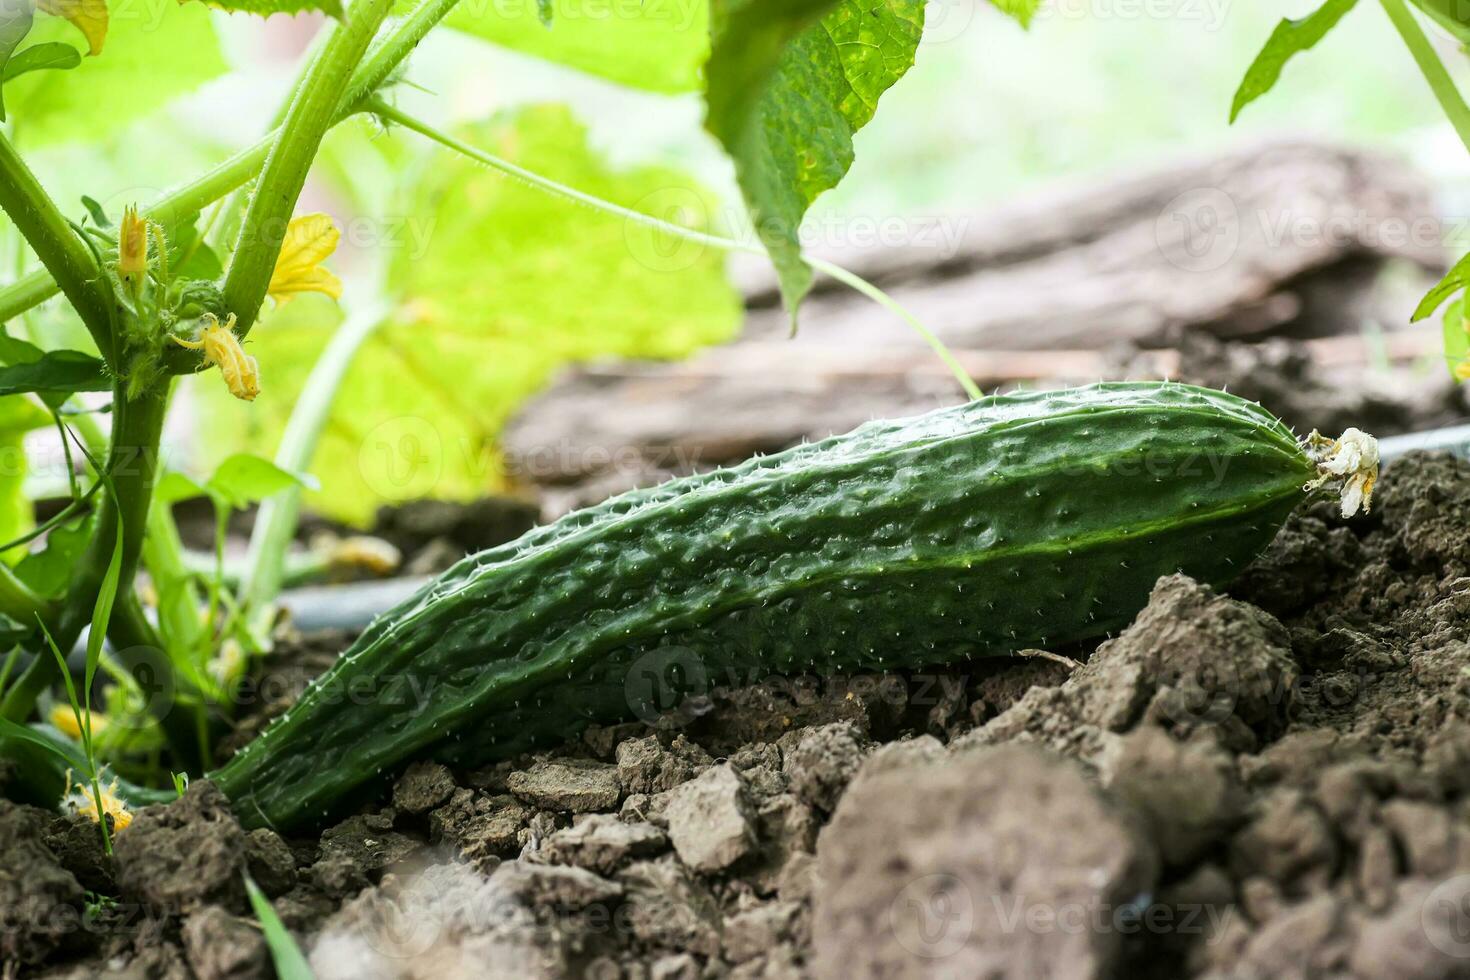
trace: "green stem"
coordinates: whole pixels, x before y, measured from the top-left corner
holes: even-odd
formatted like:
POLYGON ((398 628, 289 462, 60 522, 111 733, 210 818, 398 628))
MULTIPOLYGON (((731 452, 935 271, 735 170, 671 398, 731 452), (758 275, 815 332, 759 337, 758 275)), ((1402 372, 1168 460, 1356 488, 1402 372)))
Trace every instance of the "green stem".
MULTIPOLYGON (((146 215, 171 231, 181 221, 251 180, 263 164, 271 145, 269 139, 265 139, 238 152, 201 177, 168 193, 147 210, 146 215)), ((55 295, 59 288, 48 268, 30 273, 0 292, 0 322, 6 322, 55 295)))
MULTIPOLYGON (((483 164, 547 192, 688 241, 726 251, 737 251, 764 256, 766 252, 759 246, 680 226, 601 199, 528 170, 463 142, 379 99, 371 99, 366 107, 371 112, 483 164)), ((867 296, 898 316, 930 346, 946 365, 971 399, 980 399, 983 394, 944 343, 913 314, 877 286, 846 268, 805 254, 804 259, 809 265, 867 296)))
POLYGON ((977 400, 983 397, 983 393, 947 346, 915 315, 897 302, 888 294, 867 280, 838 265, 806 254, 803 259, 815 269, 824 273, 871 299, 900 318, 925 341, 960 383, 971 400, 977 400))
POLYGON ((236 329, 241 338, 248 334, 264 301, 288 224, 324 135, 337 120, 355 70, 391 8, 392 0, 356 0, 349 12, 346 24, 336 29, 302 79, 251 198, 223 286, 224 307, 237 317, 236 329))
MULTIPOLYGON (((104 494, 92 538, 60 607, 51 633, 60 649, 69 651, 90 621, 96 598, 110 561, 120 521, 124 534, 118 605, 126 605, 142 545, 149 502, 156 476, 159 440, 168 397, 168 384, 128 401, 122 383, 114 389, 114 428, 107 470, 112 485, 104 494)), ((40 693, 56 680, 56 665, 46 656, 37 657, 0 703, 0 717, 19 723, 29 716, 40 693)), ((119 615, 114 622, 127 627, 129 617, 119 615)), ((124 639, 151 641, 153 636, 128 636, 124 639)))
POLYGON ((1445 66, 1437 54, 1432 44, 1403 0, 1380 0, 1384 9, 1413 57, 1445 114, 1468 151, 1470 151, 1470 110, 1445 66))
MULTIPOLYGON (((334 333, 314 365, 288 421, 275 458, 276 465, 296 473, 308 470, 339 389, 358 351, 384 320, 385 310, 374 304, 357 309, 334 333)), ((302 495, 301 487, 293 487, 262 501, 251 536, 240 593, 248 627, 261 645, 265 645, 265 621, 283 585, 286 572, 286 554, 296 530, 302 495)))
POLYGON ((113 300, 91 252, 75 233, 67 220, 9 141, 0 132, 0 204, 83 321, 109 364, 117 364, 112 325, 113 300))

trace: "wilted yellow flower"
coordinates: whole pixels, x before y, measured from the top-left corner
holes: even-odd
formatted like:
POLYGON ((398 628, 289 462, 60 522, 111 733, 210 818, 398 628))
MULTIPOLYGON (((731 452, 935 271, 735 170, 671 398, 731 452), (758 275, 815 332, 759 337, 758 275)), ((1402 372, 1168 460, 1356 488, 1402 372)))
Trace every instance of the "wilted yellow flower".
POLYGON ((1465 381, 1470 381, 1470 358, 1458 364, 1454 370, 1454 375, 1458 380, 1465 381))
MULTIPOLYGON (((49 714, 48 719, 53 726, 66 735, 73 738, 80 738, 82 733, 77 721, 76 715, 70 705, 55 705, 49 714)), ((107 728, 108 721, 105 716, 98 712, 93 711, 91 715, 92 734, 96 735, 107 728)))
POLYGON ((317 213, 295 218, 289 223, 268 290, 269 296, 281 305, 303 292, 320 292, 334 299, 341 299, 342 282, 320 264, 335 251, 341 236, 329 215, 317 213))
POLYGON ((259 370, 256 358, 245 354, 235 331, 236 317, 231 313, 223 326, 214 315, 206 313, 204 324, 197 339, 187 340, 171 335, 172 339, 182 347, 203 351, 204 364, 218 366, 229 390, 235 397, 252 402, 260 392, 259 370))
POLYGON ((121 223, 118 242, 119 254, 117 269, 119 276, 125 281, 131 282, 140 279, 147 271, 147 222, 139 216, 135 207, 126 207, 121 223))
MULTIPOLYGON (((118 781, 114 778, 110 784, 100 787, 101 814, 108 816, 111 833, 121 832, 133 822, 133 814, 128 810, 126 805, 117 795, 118 781)), ((71 770, 67 770, 67 789, 62 803, 74 812, 82 814, 97 823, 101 822, 97 798, 90 787, 82 783, 73 786, 71 770)))
POLYGON ((108 29, 109 13, 106 0, 37 0, 37 8, 46 13, 66 19, 81 31, 88 43, 90 55, 95 56, 101 53, 108 29))

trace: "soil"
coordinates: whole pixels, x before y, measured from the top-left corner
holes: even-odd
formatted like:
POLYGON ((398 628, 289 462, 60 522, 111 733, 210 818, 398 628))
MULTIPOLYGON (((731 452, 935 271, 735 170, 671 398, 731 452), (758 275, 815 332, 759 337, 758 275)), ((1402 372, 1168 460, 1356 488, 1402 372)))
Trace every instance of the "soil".
MULTIPOLYGON (((178 802, 140 812, 108 859, 87 826, 40 810, 0 802, 0 954, 18 977, 270 977, 267 947, 248 913, 241 872, 251 874, 301 941, 319 978, 579 977, 660 980, 712 977, 1450 977, 1470 974, 1470 462, 1418 453, 1387 470, 1372 514, 1345 522, 1326 504, 1296 514, 1271 547, 1226 593, 1178 576, 1163 579, 1131 628, 1093 648, 896 675, 788 679, 712 691, 667 718, 594 730, 557 750, 470 772, 416 763, 376 803, 312 839, 241 830, 218 791, 200 780, 178 802)), ((271 663, 283 682, 267 714, 279 709, 345 638, 319 637, 271 663)))

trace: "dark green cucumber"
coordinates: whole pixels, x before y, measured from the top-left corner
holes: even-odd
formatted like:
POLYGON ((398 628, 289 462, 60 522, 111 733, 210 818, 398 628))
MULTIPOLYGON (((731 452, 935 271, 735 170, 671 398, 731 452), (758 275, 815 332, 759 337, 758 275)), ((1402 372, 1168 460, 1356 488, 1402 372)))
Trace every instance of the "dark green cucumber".
POLYGON ((1138 383, 993 397, 907 420, 870 423, 849 434, 623 496, 531 532, 515 543, 472 556, 372 625, 285 715, 213 776, 246 822, 287 828, 325 818, 356 787, 414 757, 430 755, 466 764, 513 753, 539 740, 570 736, 589 723, 640 714, 669 689, 775 673, 868 670, 922 665, 1093 638, 1128 624, 1160 576, 1180 570, 1213 584, 1229 580, 1267 545, 1319 471, 1288 428, 1258 406, 1223 393, 1171 383, 1138 383))

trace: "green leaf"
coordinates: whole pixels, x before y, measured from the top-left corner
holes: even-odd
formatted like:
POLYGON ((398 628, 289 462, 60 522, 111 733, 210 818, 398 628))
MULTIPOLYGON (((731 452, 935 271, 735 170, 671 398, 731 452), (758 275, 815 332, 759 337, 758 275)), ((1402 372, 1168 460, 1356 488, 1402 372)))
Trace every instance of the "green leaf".
MULTIPOLYGON (((113 16, 103 55, 85 59, 77 69, 62 73, 29 74, 5 86, 6 103, 13 117, 22 121, 26 148, 70 140, 101 141, 177 97, 222 74, 227 70, 208 10, 201 4, 160 3, 137 6, 134 17, 113 16)), ((37 24, 32 36, 38 41, 63 41, 74 28, 59 18, 47 18, 37 24)))
MULTIPOLYGON (((112 386, 106 375, 104 363, 98 358, 73 350, 46 351, 35 361, 10 363, 0 367, 0 396, 32 392, 65 393, 108 390, 112 386)), ((21 349, 13 345, 5 345, 8 350, 15 351, 21 349)))
POLYGON ((81 202, 96 225, 101 228, 111 228, 111 222, 102 205, 92 197, 85 195, 81 195, 81 202))
POLYGON ((70 70, 81 64, 82 54, 69 44, 58 42, 47 42, 32 46, 11 57, 4 67, 3 80, 7 81, 33 71, 57 70, 70 70))
MULTIPOLYGON (((0 542, 9 542, 28 532, 34 525, 34 507, 24 492, 24 482, 30 467, 24 443, 26 433, 52 422, 50 414, 23 396, 0 397, 0 542)), ((22 550, 16 547, 3 556, 12 562, 21 556, 22 550)))
POLYGON ((177 471, 170 471, 158 478, 154 488, 154 495, 161 504, 171 504, 186 500, 209 495, 204 486, 187 475, 177 471))
POLYGON ((1032 18, 1040 7, 1042 0, 991 0, 992 5, 1020 23, 1023 28, 1028 28, 1032 18))
POLYGON ((314 976, 304 955, 291 934, 282 922, 268 899, 249 875, 244 874, 244 881, 252 908, 261 926, 279 980, 313 980, 314 976))
POLYGON ((449 26, 493 43, 584 71, 630 87, 671 94, 699 91, 702 68, 709 51, 709 15, 706 0, 641 0, 637 2, 587 3, 583 0, 540 0, 535 4, 464 3, 445 21, 449 26))
MULTIPOLYGON (((30 31, 34 20, 34 10, 29 0, 6 0, 0 7, 0 69, 7 70, 17 48, 30 31)), ((3 99, 0 97, 0 121, 7 121, 7 112, 3 99)))
POLYGON ((34 591, 48 598, 55 598, 64 593, 75 573, 77 563, 85 551, 91 535, 92 522, 91 518, 83 518, 69 524, 56 527, 47 535, 44 550, 26 555, 15 567, 15 574, 34 591))
POLYGON ((1459 379, 1455 372, 1459 365, 1470 362, 1470 324, 1465 315, 1465 299, 1462 295, 1447 307, 1443 319, 1443 329, 1446 363, 1452 374, 1459 379))
POLYGON ((281 13, 292 15, 312 11, 319 11, 340 20, 343 15, 341 0, 207 0, 207 6, 233 13, 244 13, 264 17, 281 13))
POLYGON ((57 740, 50 738, 31 728, 0 718, 0 736, 26 742, 39 747, 63 761, 68 766, 75 766, 80 759, 72 753, 67 752, 57 740))
POLYGON ((317 489, 316 479, 308 475, 292 473, 277 466, 269 460, 247 453, 237 453, 223 460, 209 479, 201 483, 180 472, 170 470, 158 480, 154 492, 160 503, 169 504, 201 496, 209 496, 227 508, 240 509, 297 485, 317 489))
MULTIPOLYGON (((88 707, 88 722, 87 729, 90 734, 90 710, 93 683, 120 585, 122 559, 124 548, 124 528, 120 517, 117 523, 113 550, 96 599, 87 638, 84 683, 82 704, 88 707)), ((89 733, 85 745, 91 743, 89 733)))
POLYGON ((292 473, 277 466, 271 461, 255 455, 240 452, 224 460, 204 486, 207 491, 237 510, 293 487, 319 488, 315 480, 308 475, 292 473))
POLYGON ((1294 55, 1312 48, 1328 33, 1355 4, 1356 0, 1327 0, 1323 5, 1307 17, 1295 20, 1285 18, 1280 21, 1248 69, 1234 96, 1230 117, 1232 124, 1246 105, 1268 92, 1277 82, 1284 66, 1294 55))
MULTIPOLYGON (((361 349, 337 397, 310 469, 321 479, 322 491, 309 497, 312 507, 349 522, 366 523, 382 503, 425 497, 471 499, 506 487, 496 436, 516 407, 568 363, 606 356, 676 358, 732 337, 740 323, 741 303, 724 274, 724 255, 713 249, 667 242, 640 226, 561 200, 437 148, 406 169, 405 200, 391 197, 381 203, 393 213, 419 216, 419 223, 397 227, 387 283, 397 311, 361 349)), ((492 153, 607 200, 707 229, 718 203, 686 175, 663 167, 611 168, 587 145, 586 132, 563 106, 537 106, 501 116, 460 136, 492 153)), ((310 370, 343 315, 335 303, 306 295, 269 315, 251 334, 251 352, 261 363, 262 395, 250 406, 229 397, 216 376, 190 379, 192 391, 206 401, 201 444, 220 456, 249 447, 274 447, 310 370)))
POLYGON ((1470 284, 1470 253, 1458 261, 1438 284, 1431 288, 1421 300, 1411 317, 1411 322, 1417 322, 1428 317, 1450 297, 1470 284))
POLYGON ((841 180, 854 161, 853 135, 872 118, 881 95, 911 68, 924 27, 923 0, 876 0, 872 2, 817 0, 715 0, 712 17, 713 46, 707 70, 707 126, 731 155, 752 221, 777 270, 784 299, 794 326, 798 307, 810 287, 813 273, 801 257, 800 224, 812 201, 841 180))

